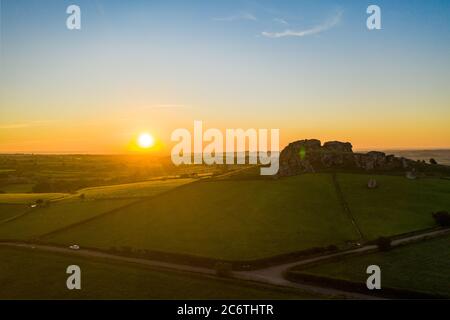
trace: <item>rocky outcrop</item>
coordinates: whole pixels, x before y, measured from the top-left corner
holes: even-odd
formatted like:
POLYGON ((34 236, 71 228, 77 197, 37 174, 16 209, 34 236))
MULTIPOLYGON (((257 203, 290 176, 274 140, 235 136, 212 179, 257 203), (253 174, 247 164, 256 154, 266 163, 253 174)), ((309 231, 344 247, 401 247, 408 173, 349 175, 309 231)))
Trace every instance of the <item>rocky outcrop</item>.
POLYGON ((403 158, 399 158, 392 155, 387 155, 383 152, 373 151, 366 153, 355 153, 353 152, 351 143, 335 141, 326 142, 322 145, 319 139, 310 139, 308 140, 302 140, 291 143, 280 152, 280 163, 279 176, 287 176, 296 175, 302 173, 314 172, 326 169, 357 169, 369 171, 374 170, 385 170, 408 169, 413 168, 415 161, 403 158))

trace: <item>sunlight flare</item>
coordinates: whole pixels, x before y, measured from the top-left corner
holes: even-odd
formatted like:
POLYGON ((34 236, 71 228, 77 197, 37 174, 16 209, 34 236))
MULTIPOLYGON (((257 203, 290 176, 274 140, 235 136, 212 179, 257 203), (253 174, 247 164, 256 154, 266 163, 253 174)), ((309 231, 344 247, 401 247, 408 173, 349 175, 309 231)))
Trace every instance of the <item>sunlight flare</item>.
POLYGON ((141 133, 138 138, 138 143, 139 147, 146 149, 150 148, 153 146, 154 146, 155 141, 152 135, 148 133, 141 133))

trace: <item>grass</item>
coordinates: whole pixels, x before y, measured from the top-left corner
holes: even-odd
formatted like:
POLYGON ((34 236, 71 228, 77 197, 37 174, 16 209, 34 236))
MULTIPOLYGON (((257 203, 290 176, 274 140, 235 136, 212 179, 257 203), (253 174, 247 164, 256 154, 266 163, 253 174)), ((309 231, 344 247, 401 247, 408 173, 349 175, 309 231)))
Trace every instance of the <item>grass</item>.
POLYGON ((0 223, 6 220, 24 213, 31 209, 28 205, 7 204, 0 204, 0 223))
POLYGON ((0 204, 28 204, 33 203, 38 199, 55 201, 56 200, 65 200, 78 198, 82 193, 87 200, 102 199, 110 199, 131 198, 150 197, 169 190, 176 187, 195 181, 195 179, 170 179, 166 180, 158 180, 134 183, 95 187, 81 189, 74 194, 60 193, 13 193, 15 191, 25 191, 25 188, 29 188, 29 185, 17 185, 14 187, 11 186, 1 190, 11 193, 0 194, 0 204))
POLYGON ((436 225, 430 213, 441 210, 450 211, 450 181, 441 179, 425 179, 410 180, 403 177, 393 176, 350 174, 339 174, 338 179, 345 198, 357 222, 367 239, 373 239, 380 236, 389 236, 429 228, 436 225), (378 189, 367 189, 368 178, 374 178, 378 184, 378 189))
MULTIPOLYGON (((55 201, 47 208, 38 208, 17 220, 0 226, 0 238, 24 240, 38 237, 128 204, 125 198, 143 197, 157 195, 94 220, 48 236, 43 240, 66 245, 76 243, 83 246, 105 249, 125 247, 181 253, 231 260, 252 260, 332 244, 341 245, 350 240, 357 240, 358 236, 337 197, 330 174, 309 174, 280 179, 228 179, 196 183, 171 191, 175 187, 189 183, 194 179, 161 180, 83 189, 75 195, 66 195, 62 201, 55 201), (85 194, 86 200, 79 200, 80 193, 85 194)), ((435 226, 431 212, 450 208, 450 181, 435 179, 408 180, 402 177, 359 174, 338 174, 338 180, 352 213, 367 239, 400 234, 435 226), (376 178, 379 186, 376 190, 365 187, 370 177, 376 178)), ((16 204, 22 195, 6 194, 1 196, 16 197, 16 204)), ((10 214, 3 210, 5 217, 10 214)))
POLYGON ((158 180, 142 182, 123 184, 107 186, 86 188, 77 191, 76 197, 84 193, 86 199, 95 199, 118 198, 131 198, 148 197, 153 196, 179 186, 195 181, 195 179, 170 179, 166 180, 158 180))
POLYGON ((7 173, 11 173, 17 171, 14 169, 0 169, 0 174, 7 173))
POLYGON ((190 182, 195 181, 194 179, 172 179, 170 180, 160 180, 116 185, 83 189, 73 195, 52 193, 46 194, 0 194, 0 222, 4 220, 15 216, 26 211, 31 213, 19 221, 9 222, 7 226, 0 228, 0 238, 13 238, 23 240, 35 237, 95 216, 132 202, 130 198, 149 197, 161 193, 190 182), (48 200, 60 200, 52 203, 47 207, 47 206, 32 209, 29 205, 39 199, 48 200), (79 199, 81 194, 85 196, 84 200, 79 199), (106 199, 114 201, 109 203, 106 199), (121 199, 126 201, 116 201, 121 199))
POLYGON ((35 208, 21 218, 0 225, 0 239, 12 239, 27 240, 38 236, 67 226, 112 210, 132 202, 132 200, 121 200, 116 200, 80 201, 65 201, 53 203, 47 207, 43 207, 35 208))
POLYGON ((0 187, 0 190, 6 193, 27 193, 32 192, 32 191, 34 184, 30 183, 18 183, 14 184, 10 184, 0 187))
POLYGON ((301 268, 297 270, 298 272, 333 278, 365 283, 368 276, 366 273, 367 266, 374 264, 380 266, 381 270, 381 286, 387 287, 405 289, 432 294, 438 294, 450 297, 450 288, 449 284, 450 274, 450 235, 445 237, 433 239, 396 248, 388 252, 368 254, 351 258, 345 258, 339 261, 320 264, 306 269, 301 268))
POLYGON ((341 244, 350 239, 357 239, 357 235, 339 203, 332 184, 331 176, 326 174, 316 174, 299 176, 276 180, 265 180, 221 181, 197 183, 139 203, 90 222, 53 235, 44 240, 64 244, 77 243, 84 246, 106 249, 125 246, 141 249, 160 250, 164 251, 235 260, 257 259, 314 247, 335 244, 341 244))
POLYGON ((0 204, 28 204, 36 202, 36 200, 40 199, 45 200, 53 200, 62 199, 68 195, 64 193, 8 193, 6 194, 0 194, 0 204))
POLYGON ((167 271, 161 271, 127 264, 113 263, 101 260, 90 260, 78 257, 72 257, 42 252, 20 249, 0 247, 0 256, 9 258, 0 260, 0 299, 259 299, 305 299, 324 298, 292 290, 285 290, 261 285, 244 283, 239 281, 208 278, 190 274, 167 271), (66 267, 74 264, 81 267, 81 283, 82 289, 70 291, 66 287, 67 274, 66 267))

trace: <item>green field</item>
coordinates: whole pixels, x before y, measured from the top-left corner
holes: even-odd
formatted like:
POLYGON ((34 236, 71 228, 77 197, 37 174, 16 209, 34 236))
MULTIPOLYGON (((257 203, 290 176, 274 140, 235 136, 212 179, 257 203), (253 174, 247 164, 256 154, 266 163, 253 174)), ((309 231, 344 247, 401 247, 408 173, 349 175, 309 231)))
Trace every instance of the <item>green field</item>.
POLYGON ((28 193, 32 192, 32 189, 34 184, 28 183, 17 183, 15 184, 10 184, 0 187, 0 190, 4 192, 5 193, 28 193))
POLYGON ((0 224, 3 221, 22 214, 30 210, 30 208, 28 205, 12 204, 0 204, 0 224))
POLYGON ((0 222, 25 212, 31 213, 19 221, 10 222, 2 228, 0 225, 0 238, 7 239, 13 238, 22 240, 41 235, 69 225, 95 216, 132 202, 132 198, 150 197, 169 190, 176 187, 195 181, 194 179, 173 179, 169 180, 159 180, 92 188, 83 189, 73 195, 63 194, 0 194, 0 222), (29 205, 39 199, 48 200, 59 200, 33 208, 29 205), (80 194, 84 194, 84 199, 80 199, 80 194), (1 203, 2 198, 5 203, 1 203), (114 200, 110 202, 105 200, 114 200))
POLYGON ((0 260, 0 299, 312 299, 325 298, 287 289, 282 290, 272 287, 230 280, 225 280, 203 277, 191 274, 168 271, 160 271, 129 264, 116 263, 100 260, 89 260, 78 257, 73 257, 41 252, 34 252, 30 250, 0 247, 0 256, 9 258, 0 260), (80 266, 82 275, 81 282, 82 289, 70 291, 66 287, 66 267, 74 264, 80 266))
MULTIPOLYGON (((76 243, 82 246, 105 249, 127 247, 187 254, 233 260, 249 260, 334 244, 339 246, 359 238, 339 200, 330 174, 317 174, 308 174, 280 179, 232 179, 201 181, 191 184, 194 179, 170 179, 83 189, 72 195, 66 195, 61 201, 54 201, 47 207, 35 208, 19 219, 0 225, 0 239, 26 240, 38 237, 104 213, 108 213, 102 217, 44 237, 45 241, 67 245, 76 243), (115 210, 121 206, 145 197, 126 208, 115 210), (80 194, 85 194, 85 200, 80 199, 80 194)), ((428 228, 435 225, 430 212, 450 208, 450 181, 435 179, 409 180, 400 176, 374 176, 362 174, 338 174, 338 181, 351 211, 366 238, 372 239, 382 235, 388 236, 428 228), (373 176, 380 185, 376 190, 366 188, 367 180, 373 176)), ((16 207, 2 205, 0 209, 0 216, 10 217, 15 215, 16 207)), ((6 196, 19 198, 24 195, 2 194, 6 196)), ((43 194, 27 194, 41 199, 43 194)))
POLYGON ((166 180, 158 180, 116 185, 86 188, 79 190, 74 197, 77 197, 83 193, 86 199, 100 199, 123 198, 131 198, 148 197, 153 196, 179 186, 195 181, 195 179, 170 179, 166 180))
POLYGON ((14 169, 0 169, 0 174, 7 173, 11 173, 17 171, 14 169))
POLYGON ((306 269, 302 268, 298 269, 298 272, 333 278, 365 283, 367 277, 366 270, 367 266, 374 264, 380 266, 381 270, 382 287, 386 287, 413 290, 426 293, 443 295, 450 298, 450 235, 445 237, 433 239, 396 248, 388 252, 368 254, 351 258, 345 258, 339 261, 320 264, 306 269))
POLYGON ((6 187, 4 191, 9 193, 0 194, 0 204, 29 204, 34 202, 39 199, 46 200, 53 200, 73 199, 79 197, 82 193, 86 199, 105 199, 128 198, 150 197, 182 185, 195 181, 196 180, 187 178, 185 179, 178 179, 156 180, 142 182, 123 184, 87 188, 81 189, 74 194, 60 193, 25 193, 13 192, 16 191, 22 191, 26 188, 31 188, 30 185, 11 185, 6 187))
POLYGON ((332 184, 331 176, 326 174, 317 174, 292 177, 278 180, 265 180, 223 181, 196 183, 136 204, 91 222, 54 235, 43 240, 64 244, 75 243, 85 246, 106 249, 125 246, 141 249, 149 249, 227 259, 255 259, 320 246, 343 243, 347 240, 356 240, 357 235, 340 205, 332 184))
POLYGON ((348 205, 363 233, 367 239, 373 239, 380 236, 389 236, 423 229, 435 226, 431 213, 440 210, 450 211, 450 180, 424 178, 415 180, 410 180, 400 176, 365 175, 359 174, 338 174, 338 180, 348 205), (367 189, 368 178, 375 178, 379 187, 375 189, 367 189))
POLYGON ((0 224, 0 239, 14 239, 27 240, 38 236, 96 216, 128 204, 133 200, 125 200, 117 199, 118 200, 76 201, 64 201, 53 203, 47 207, 41 207, 32 209, 25 215, 18 219, 6 223, 0 224))
MULTIPOLYGON (((344 198, 338 197, 331 173, 308 174, 278 179, 261 178, 250 169, 209 179, 178 179, 154 180, 81 189, 73 193, 46 193, 0 194, 0 240, 37 240, 66 246, 76 244, 85 247, 105 249, 130 247, 135 250, 153 250, 230 260, 249 260, 331 245, 347 247, 349 242, 359 241, 359 236, 343 206, 344 199, 366 239, 370 240, 382 235, 389 236, 436 226, 430 212, 450 209, 450 181, 429 178, 409 180, 401 176, 354 174, 337 174, 337 180, 344 198), (378 189, 367 189, 368 178, 376 178, 378 189), (33 208, 29 205, 39 199, 50 200, 33 208)), ((14 257, 0 261, 0 298, 267 298, 301 298, 306 296, 260 287, 256 288, 229 280, 206 279, 189 275, 151 270, 128 265, 109 265, 101 261, 92 261, 46 253, 0 248, 0 256, 14 257), (78 262, 84 271, 85 291, 71 292, 64 288, 66 273, 56 271, 69 264, 69 260, 78 262), (46 270, 56 270, 49 279, 46 270), (45 274, 45 279, 28 275, 45 274), (26 265, 19 269, 15 262, 26 265), (52 284, 45 286, 47 279, 52 284), (41 292, 40 287, 49 288, 41 292)), ((369 264, 379 264, 382 268, 383 285, 450 296, 448 288, 443 285, 450 276, 445 270, 450 270, 448 250, 450 237, 398 248, 388 253, 379 253, 316 266, 306 272, 362 282, 366 278, 365 267, 369 264)))
POLYGON ((0 204, 28 204, 36 202, 37 199, 46 200, 57 200, 62 199, 68 195, 64 193, 7 193, 5 194, 0 194, 0 204))

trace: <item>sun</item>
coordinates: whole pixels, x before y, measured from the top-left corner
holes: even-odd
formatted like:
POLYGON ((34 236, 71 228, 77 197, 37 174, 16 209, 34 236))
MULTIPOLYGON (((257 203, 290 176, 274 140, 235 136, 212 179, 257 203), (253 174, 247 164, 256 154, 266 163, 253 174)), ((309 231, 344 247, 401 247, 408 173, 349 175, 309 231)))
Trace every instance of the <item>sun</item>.
POLYGON ((153 147, 155 142, 153 137, 151 134, 147 133, 141 133, 138 138, 137 142, 139 146, 140 147, 145 149, 153 147))

